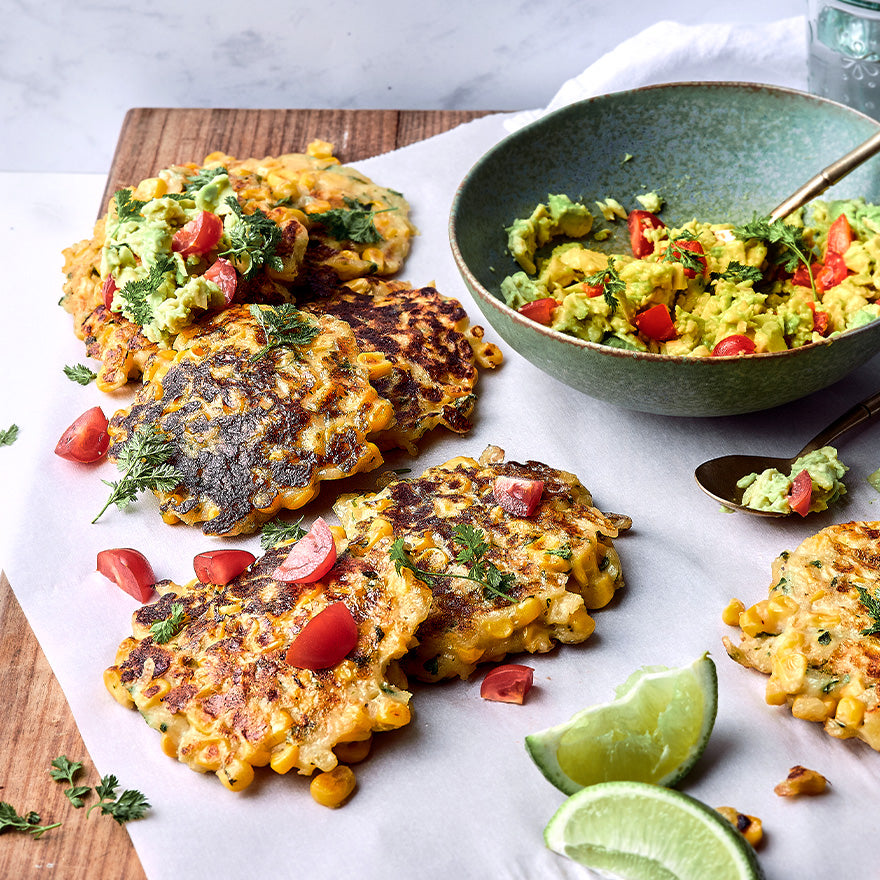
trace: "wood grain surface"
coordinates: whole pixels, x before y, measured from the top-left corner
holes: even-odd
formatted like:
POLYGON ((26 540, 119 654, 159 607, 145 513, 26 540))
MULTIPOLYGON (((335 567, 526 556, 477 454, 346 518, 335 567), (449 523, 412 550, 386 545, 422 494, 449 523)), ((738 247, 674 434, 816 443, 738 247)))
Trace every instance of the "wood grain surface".
MULTIPOLYGON (((0 715, 0 800, 11 803, 21 815, 35 809, 46 825, 60 820, 64 824, 35 840, 25 834, 7 833, 0 836, 0 878, 70 880, 144 880, 145 876, 125 828, 94 811, 87 820, 84 809, 73 810, 62 792, 64 787, 49 777, 50 761, 62 754, 85 763, 85 771, 76 783, 93 786, 99 781, 63 694, 25 618, 5 575, 0 571, 0 690, 5 704, 0 715)), ((126 114, 99 214, 111 194, 121 186, 132 184, 175 162, 198 161, 215 149, 243 158, 303 151, 310 140, 319 138, 333 142, 341 162, 350 163, 427 138, 489 111, 256 110, 137 108, 126 114)))

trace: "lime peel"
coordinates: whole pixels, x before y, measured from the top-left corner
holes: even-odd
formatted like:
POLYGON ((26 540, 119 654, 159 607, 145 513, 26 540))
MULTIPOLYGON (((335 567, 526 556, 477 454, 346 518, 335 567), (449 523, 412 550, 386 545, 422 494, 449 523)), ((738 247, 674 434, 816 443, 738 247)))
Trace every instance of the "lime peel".
POLYGON ((606 781, 629 780, 667 786, 675 785, 689 772, 704 750, 714 725, 717 709, 717 676, 714 664, 707 652, 688 666, 679 668, 645 667, 635 672, 618 688, 614 701, 585 708, 562 724, 528 735, 525 742, 529 754, 547 779, 566 794, 572 794, 587 786, 606 781))
POLYGON ((545 844, 551 849, 609 877, 624 877, 630 880, 714 880, 763 880, 764 876, 753 849, 741 834, 720 814, 694 798, 681 792, 642 782, 616 781, 597 784, 581 790, 567 799, 551 819, 544 831, 545 844))

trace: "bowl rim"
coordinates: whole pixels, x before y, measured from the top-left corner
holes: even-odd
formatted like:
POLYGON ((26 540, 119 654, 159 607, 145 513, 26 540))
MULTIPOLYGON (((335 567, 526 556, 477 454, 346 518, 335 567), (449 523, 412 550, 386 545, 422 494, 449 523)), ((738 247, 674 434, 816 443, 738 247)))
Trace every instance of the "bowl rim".
POLYGON ((579 100, 550 111, 505 136, 480 156, 471 166, 457 187, 451 205, 447 227, 451 250, 459 272, 466 277, 470 289, 507 319, 511 319, 522 327, 537 331, 550 339, 605 356, 667 364, 703 365, 758 360, 764 362, 774 358, 793 358, 840 341, 844 337, 850 339, 880 327, 880 317, 860 327, 844 330, 818 341, 783 351, 700 357, 689 355, 669 355, 618 348, 597 343, 558 331, 529 319, 491 293, 476 277, 463 258, 458 243, 456 222, 462 194, 476 168, 510 143, 540 128, 550 120, 583 106, 610 98, 657 90, 670 91, 705 87, 754 91, 765 91, 807 99, 815 103, 832 105, 873 125, 880 131, 880 122, 864 113, 834 100, 789 87, 756 82, 720 80, 716 81, 684 81, 649 85, 607 93, 579 100))

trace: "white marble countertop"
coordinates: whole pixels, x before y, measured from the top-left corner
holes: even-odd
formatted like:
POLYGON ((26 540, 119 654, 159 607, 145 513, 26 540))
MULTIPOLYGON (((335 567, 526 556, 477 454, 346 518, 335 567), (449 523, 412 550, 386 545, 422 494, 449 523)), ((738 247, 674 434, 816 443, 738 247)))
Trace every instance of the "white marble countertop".
POLYGON ((545 0, 539 3, 516 0, 375 0, 369 3, 335 0, 313 3, 263 0, 244 6, 224 0, 158 0, 146 5, 96 3, 92 0, 11 0, 5 11, 0 54, 0 171, 107 172, 126 110, 143 106, 448 109, 520 109, 545 106, 561 85, 620 42, 660 19, 674 18, 686 23, 771 21, 805 12, 805 0, 744 0, 668 6, 651 0, 545 0))

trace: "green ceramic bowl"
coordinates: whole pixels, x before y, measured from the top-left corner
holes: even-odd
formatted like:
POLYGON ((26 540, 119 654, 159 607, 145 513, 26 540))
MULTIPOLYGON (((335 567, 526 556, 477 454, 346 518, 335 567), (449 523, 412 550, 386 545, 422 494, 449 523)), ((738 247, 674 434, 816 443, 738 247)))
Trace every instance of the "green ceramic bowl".
MULTIPOLYGON (((847 107, 794 90, 744 83, 683 83, 642 88, 585 100, 553 112, 502 140, 473 166, 455 194, 449 225, 451 245, 458 268, 489 323, 506 343, 547 373, 593 397, 634 410, 680 416, 732 415, 774 407, 827 387, 880 351, 880 321, 796 350, 731 358, 688 358, 629 352, 581 340, 536 324, 507 306, 500 293, 500 280, 519 268, 507 253, 505 228, 517 217, 526 216, 552 192, 591 202, 613 196, 628 205, 638 193, 654 190, 666 199, 662 217, 671 226, 693 220, 744 222, 766 214, 815 174, 878 131, 879 123, 847 107)), ((827 198, 861 197, 880 202, 880 158, 874 157, 826 193, 827 198)), ((603 243, 610 252, 629 252, 624 223, 617 238, 603 243)))

